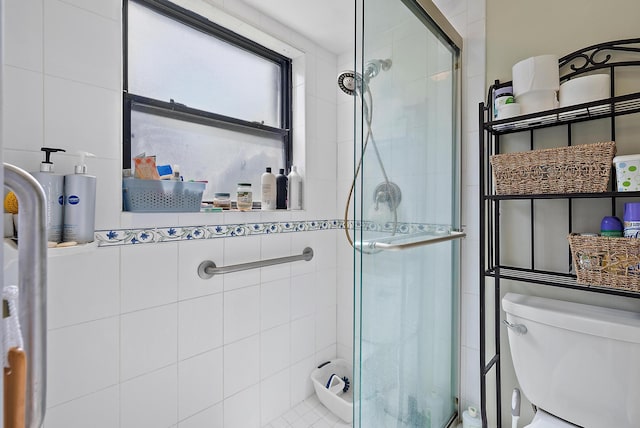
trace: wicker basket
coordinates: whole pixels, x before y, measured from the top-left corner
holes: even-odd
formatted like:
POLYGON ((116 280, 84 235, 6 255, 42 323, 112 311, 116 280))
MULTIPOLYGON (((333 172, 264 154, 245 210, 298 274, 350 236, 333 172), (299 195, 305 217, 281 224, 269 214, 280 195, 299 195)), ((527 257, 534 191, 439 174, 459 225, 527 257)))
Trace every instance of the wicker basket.
POLYGON ((599 286, 632 291, 640 291, 640 238, 625 238, 594 236, 585 236, 571 233, 568 237, 571 250, 573 263, 577 276, 578 284, 599 286))
POLYGON ((607 191, 615 148, 615 142, 601 142, 598 143, 496 155, 490 157, 495 185, 495 194, 500 195, 586 193, 594 193, 607 191))

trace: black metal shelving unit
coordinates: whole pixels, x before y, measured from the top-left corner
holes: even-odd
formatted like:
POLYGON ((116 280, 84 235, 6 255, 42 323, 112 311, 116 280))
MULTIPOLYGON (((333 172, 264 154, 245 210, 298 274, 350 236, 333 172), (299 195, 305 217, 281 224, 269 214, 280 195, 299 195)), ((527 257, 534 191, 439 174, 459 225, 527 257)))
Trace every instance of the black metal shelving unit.
MULTIPOLYGON (((487 378, 493 370, 495 376, 496 426, 490 428, 502 428, 501 405, 501 360, 500 343, 501 327, 500 289, 502 281, 507 280, 536 285, 573 289, 636 298, 640 298, 640 293, 604 287, 579 285, 569 269, 565 272, 548 271, 536 268, 535 251, 534 205, 536 200, 562 199, 567 201, 568 207, 567 229, 572 232, 572 202, 579 199, 602 199, 611 201, 611 214, 616 215, 616 198, 640 199, 640 192, 618 192, 566 194, 515 195, 497 195, 493 193, 490 155, 500 154, 500 140, 503 135, 528 132, 531 150, 535 149, 536 131, 544 128, 555 127, 567 127, 566 145, 572 145, 572 125, 582 122, 608 118, 610 122, 610 137, 613 142, 616 138, 616 118, 625 115, 640 113, 640 91, 605 99, 507 119, 493 121, 492 94, 497 89, 511 85, 511 82, 496 82, 489 89, 486 103, 479 103, 480 159, 480 341, 481 408, 484 428, 489 428, 487 422, 487 378), (502 263, 500 215, 501 201, 530 200, 530 223, 528 232, 531 236, 529 267, 510 266, 502 263), (490 331, 495 340, 493 356, 487 355, 487 336, 490 331), (494 325, 488 325, 487 319, 490 314, 494 325)), ((616 75, 621 69, 637 71, 639 90, 640 86, 640 38, 609 42, 590 46, 565 56, 559 60, 561 82, 596 71, 609 73, 611 79, 610 94, 616 94, 616 75)), ((612 173, 610 187, 616 182, 612 173)))

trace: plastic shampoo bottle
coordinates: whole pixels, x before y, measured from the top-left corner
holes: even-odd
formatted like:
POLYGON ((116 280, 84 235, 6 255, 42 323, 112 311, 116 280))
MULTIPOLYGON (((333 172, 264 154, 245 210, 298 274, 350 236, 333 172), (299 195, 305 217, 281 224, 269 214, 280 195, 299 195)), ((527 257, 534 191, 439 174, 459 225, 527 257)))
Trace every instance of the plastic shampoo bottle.
POLYGON ((288 208, 291 210, 302 210, 302 179, 298 172, 296 166, 292 166, 291 171, 288 177, 288 184, 289 188, 288 195, 288 208))
POLYGON ((276 209, 287 209, 287 177, 284 173, 284 169, 279 169, 279 173, 276 177, 276 185, 277 189, 276 194, 276 209))
POLYGON ((92 153, 80 152, 80 163, 75 166, 74 174, 65 175, 65 184, 64 227, 63 238, 64 242, 88 243, 94 241, 96 190, 96 177, 87 174, 87 168, 85 162, 85 157, 89 156, 94 157, 92 153))
POLYGON ((62 152, 66 150, 54 148, 42 147, 41 151, 45 152, 45 159, 40 165, 40 171, 30 173, 40 184, 44 191, 46 199, 46 221, 48 241, 57 243, 62 241, 63 227, 64 184, 64 176, 54 174, 54 165, 51 161, 51 153, 62 152))
POLYGON ((271 168, 267 166, 266 172, 262 174, 261 181, 261 210, 276 210, 276 179, 275 175, 271 172, 271 168))

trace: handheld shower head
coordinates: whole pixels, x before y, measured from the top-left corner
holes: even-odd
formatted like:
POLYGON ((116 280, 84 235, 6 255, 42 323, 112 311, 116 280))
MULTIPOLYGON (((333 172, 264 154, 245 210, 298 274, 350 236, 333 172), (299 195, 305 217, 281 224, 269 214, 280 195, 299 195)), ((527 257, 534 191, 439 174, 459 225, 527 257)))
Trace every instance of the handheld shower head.
POLYGON ((358 73, 352 70, 345 70, 338 75, 337 80, 338 85, 340 89, 348 95, 352 96, 358 90, 362 89, 363 85, 363 81, 362 76, 358 73))
POLYGON ((393 62, 389 59, 384 60, 376 59, 366 63, 363 75, 353 70, 345 70, 340 73, 337 78, 337 82, 340 89, 348 95, 353 95, 359 91, 364 91, 368 90, 368 84, 370 80, 378 75, 381 70, 386 71, 390 69, 393 62))

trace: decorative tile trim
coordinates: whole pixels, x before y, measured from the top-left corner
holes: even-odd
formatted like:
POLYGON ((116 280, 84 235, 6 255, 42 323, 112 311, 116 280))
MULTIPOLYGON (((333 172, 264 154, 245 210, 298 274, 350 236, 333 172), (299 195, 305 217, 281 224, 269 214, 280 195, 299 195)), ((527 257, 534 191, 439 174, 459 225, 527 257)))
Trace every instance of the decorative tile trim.
MULTIPOLYGON (((249 236, 279 233, 304 232, 345 228, 344 220, 318 220, 279 222, 255 223, 216 225, 192 226, 182 226, 155 228, 133 229, 116 229, 96 231, 95 238, 100 247, 124 245, 154 243, 249 236)), ((426 232, 442 233, 445 229, 451 230, 449 226, 425 224, 421 223, 398 223, 396 233, 403 234, 426 232)), ((369 232, 394 232, 394 227, 393 223, 380 224, 368 221, 355 221, 355 228, 369 232)), ((354 221, 348 221, 346 226, 350 229, 354 230, 354 221)))

